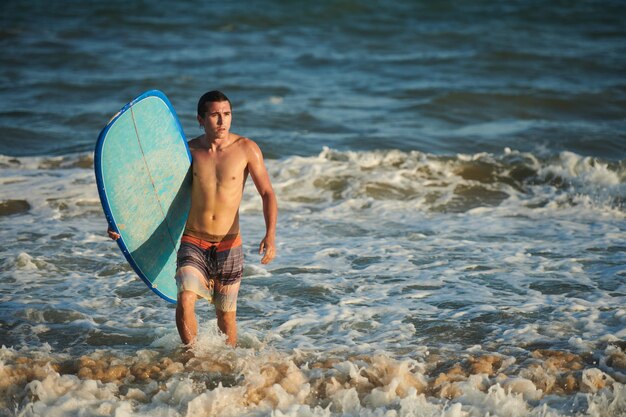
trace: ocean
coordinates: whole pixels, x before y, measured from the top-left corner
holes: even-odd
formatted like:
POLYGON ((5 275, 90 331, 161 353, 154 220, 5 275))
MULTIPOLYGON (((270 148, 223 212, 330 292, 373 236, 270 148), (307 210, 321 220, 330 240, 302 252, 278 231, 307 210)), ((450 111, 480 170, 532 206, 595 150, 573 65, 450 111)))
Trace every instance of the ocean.
POLYGON ((29 1, 7 0, 0 5, 0 313, 0 416, 356 416, 407 417, 626 416, 626 3, 619 1, 396 1, 321 0, 209 2, 29 1), (262 150, 280 205, 276 261, 262 266, 257 251, 264 229, 261 201, 249 181, 240 209, 246 261, 238 308, 239 347, 230 349, 217 331, 213 307, 199 301, 200 338, 190 353, 181 347, 174 320, 174 306, 155 296, 134 273, 110 238, 95 184, 93 153, 98 133, 124 104, 148 89, 159 89, 169 96, 189 139, 202 133, 195 118, 196 101, 206 90, 221 89, 233 101, 233 131, 257 141, 262 150))

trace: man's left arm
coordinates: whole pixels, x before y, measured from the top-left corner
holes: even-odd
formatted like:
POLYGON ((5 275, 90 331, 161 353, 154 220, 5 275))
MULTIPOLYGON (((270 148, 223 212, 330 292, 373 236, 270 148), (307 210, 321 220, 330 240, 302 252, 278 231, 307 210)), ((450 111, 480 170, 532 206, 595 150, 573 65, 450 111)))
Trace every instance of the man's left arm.
POLYGON ((263 210, 266 228, 266 233, 259 247, 259 254, 263 254, 261 264, 268 264, 273 260, 276 254, 275 239, 278 210, 277 200, 264 162, 262 152, 256 143, 249 141, 248 150, 248 168, 250 175, 263 202, 263 210))

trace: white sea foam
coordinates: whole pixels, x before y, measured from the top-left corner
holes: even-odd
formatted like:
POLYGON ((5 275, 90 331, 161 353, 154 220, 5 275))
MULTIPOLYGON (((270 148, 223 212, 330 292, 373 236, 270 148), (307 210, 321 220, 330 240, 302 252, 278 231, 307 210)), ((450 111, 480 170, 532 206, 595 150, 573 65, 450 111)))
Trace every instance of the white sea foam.
POLYGON ((4 383, 1 389, 18 403, 21 416, 52 415, 94 415, 247 416, 270 415, 316 416, 355 415, 378 416, 420 416, 424 415, 465 416, 497 415, 502 416, 562 416, 567 415, 620 416, 626 403, 624 386, 613 382, 602 371, 593 368, 584 370, 579 379, 583 393, 574 398, 560 395, 545 395, 543 389, 551 390, 556 381, 550 375, 508 376, 502 373, 495 377, 484 373, 449 373, 454 379, 430 376, 423 364, 411 360, 397 361, 381 356, 328 363, 318 362, 298 365, 293 359, 266 351, 253 354, 248 350, 232 350, 211 342, 217 354, 173 361, 148 351, 139 352, 136 358, 107 359, 96 354, 59 367, 55 360, 45 363, 45 357, 33 360, 18 356, 18 352, 5 348, 0 349, 3 365, 0 369, 4 383), (143 369, 157 368, 148 379, 142 379, 143 369), (84 378, 90 372, 99 372, 102 380, 84 378), (16 391, 16 384, 24 387, 16 391))

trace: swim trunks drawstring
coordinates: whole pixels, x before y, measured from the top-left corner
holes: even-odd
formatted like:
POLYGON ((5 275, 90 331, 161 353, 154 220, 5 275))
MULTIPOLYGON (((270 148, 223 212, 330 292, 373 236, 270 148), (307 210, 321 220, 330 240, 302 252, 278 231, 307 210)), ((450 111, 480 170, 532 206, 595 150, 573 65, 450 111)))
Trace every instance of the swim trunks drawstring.
POLYGON ((217 256, 217 245, 213 246, 211 246, 206 252, 207 261, 209 262, 210 267, 213 271, 217 271, 218 267, 217 256))

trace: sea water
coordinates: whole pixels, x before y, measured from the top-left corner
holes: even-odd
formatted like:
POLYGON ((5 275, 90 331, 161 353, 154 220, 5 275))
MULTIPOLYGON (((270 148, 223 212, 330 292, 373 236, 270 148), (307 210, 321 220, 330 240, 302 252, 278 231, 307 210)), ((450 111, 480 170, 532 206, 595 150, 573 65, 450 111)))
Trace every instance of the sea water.
POLYGON ((558 4, 526 2, 338 2, 163 3, 5 2, 1 7, 0 41, 4 52, 0 83, 0 415, 41 416, 607 416, 626 416, 626 76, 626 9, 621 2, 558 4), (276 261, 261 266, 257 247, 264 233, 261 201, 250 181, 240 207, 246 264, 238 305, 239 346, 232 350, 217 331, 213 307, 199 302, 200 337, 190 353, 181 348, 174 321, 174 306, 156 297, 130 269, 115 243, 109 240, 93 174, 93 149, 98 132, 123 104, 148 88, 160 88, 171 98, 189 139, 200 133, 195 117, 195 101, 204 91, 218 87, 231 97, 234 108, 234 131, 250 137, 261 145, 280 206, 276 261))

